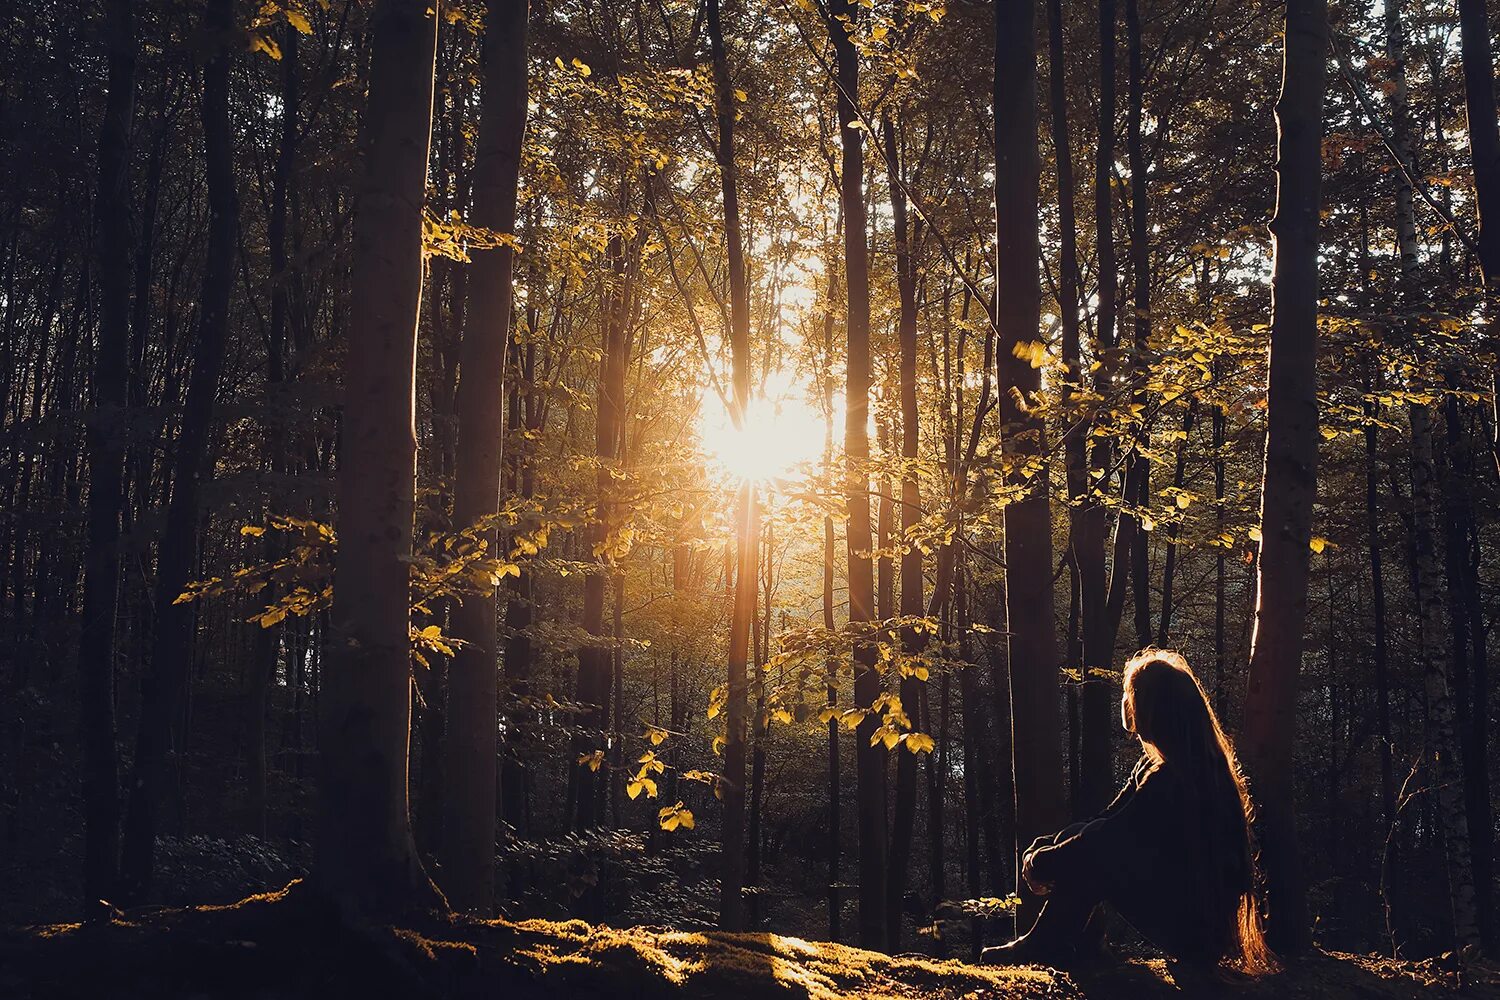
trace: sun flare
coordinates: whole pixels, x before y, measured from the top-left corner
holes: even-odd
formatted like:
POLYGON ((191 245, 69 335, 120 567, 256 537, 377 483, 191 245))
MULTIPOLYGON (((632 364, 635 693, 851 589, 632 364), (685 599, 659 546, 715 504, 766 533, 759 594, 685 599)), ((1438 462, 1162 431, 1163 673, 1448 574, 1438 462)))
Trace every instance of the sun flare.
POLYGON ((757 397, 752 401, 744 427, 736 428, 719 398, 712 394, 705 395, 699 414, 699 440, 704 455, 711 467, 736 480, 764 483, 798 478, 822 457, 825 431, 825 417, 799 393, 789 390, 772 399, 757 397))

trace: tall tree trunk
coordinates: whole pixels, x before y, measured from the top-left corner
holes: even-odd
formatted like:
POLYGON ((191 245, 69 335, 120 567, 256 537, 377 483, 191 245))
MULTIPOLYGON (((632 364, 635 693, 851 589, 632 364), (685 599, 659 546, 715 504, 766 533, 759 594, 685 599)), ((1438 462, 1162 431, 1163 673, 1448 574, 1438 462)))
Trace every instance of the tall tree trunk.
POLYGON ((1379 522, 1380 509, 1377 466, 1379 405, 1376 398, 1380 388, 1378 363, 1371 366, 1376 369, 1376 377, 1371 380, 1365 411, 1368 421, 1364 430, 1365 455, 1367 546, 1371 581, 1373 664, 1376 689, 1376 732, 1379 753, 1383 828, 1390 832, 1397 820, 1391 741, 1389 657, 1382 541, 1379 522))
POLYGON ((421 295, 422 215, 432 115, 437 12, 423 0, 379 0, 371 15, 370 78, 354 231, 344 404, 338 468, 339 538, 327 662, 319 691, 321 767, 314 879, 319 889, 348 911, 387 914, 443 902, 425 874, 413 841, 407 801, 410 700, 409 579, 415 499, 416 451, 414 401, 416 334, 421 295))
MULTIPOLYGON (((445 787, 441 853, 443 889, 455 909, 488 914, 494 904, 498 685, 498 587, 467 599, 451 608, 453 635, 462 642, 448 670, 447 729, 443 745, 445 787)), ((504 373, 510 341, 514 251, 509 245, 474 252, 460 359, 460 379, 457 389, 458 438, 453 522, 460 530, 477 529, 477 539, 498 557, 501 536, 493 520, 500 506, 500 480, 504 429, 504 373)), ((481 119, 473 182, 474 224, 504 234, 514 234, 521 150, 527 107, 527 0, 491 0, 486 9, 482 55, 481 119)))
POLYGON ((89 478, 86 555, 79 649, 80 727, 85 825, 83 903, 86 916, 93 917, 108 913, 101 903, 114 893, 118 865, 119 823, 118 763, 114 701, 115 618, 120 572, 118 544, 123 495, 130 305, 130 204, 129 177, 130 131, 134 110, 137 45, 134 0, 110 0, 106 7, 106 43, 108 50, 108 91, 99 133, 95 244, 101 286, 98 341, 95 356, 91 417, 87 429, 89 478))
POLYGON ((1439 490, 1433 452, 1431 413, 1429 406, 1415 403, 1408 408, 1411 436, 1411 457, 1413 542, 1418 606, 1418 649, 1423 669, 1423 688, 1427 718, 1427 753, 1437 794, 1437 817, 1443 836, 1455 939, 1459 948, 1480 947, 1477 895, 1451 685, 1450 662, 1443 648, 1444 631, 1441 567, 1436 544, 1436 527, 1439 490))
MULTIPOLYGON (((841 832, 841 757, 839 743, 840 722, 836 714, 838 694, 838 658, 830 655, 825 665, 826 681, 828 784, 828 828, 825 846, 827 854, 827 900, 829 941, 839 942, 841 938, 841 892, 840 877, 842 841, 841 832)), ((831 514, 824 514, 823 529, 822 603, 824 628, 830 632, 835 628, 834 601, 835 550, 836 542, 834 521, 831 514)), ((833 389, 831 372, 826 372, 824 378, 825 443, 824 448, 824 465, 829 475, 833 475, 833 389)), ((833 313, 830 305, 825 320, 825 355, 831 367, 832 351, 833 313)))
MULTIPOLYGON (((863 123, 856 103, 859 93, 859 55, 853 40, 858 7, 854 0, 830 0, 828 25, 835 52, 837 71, 837 106, 842 152, 840 178, 844 231, 847 341, 845 439, 849 600, 851 629, 874 619, 875 585, 871 555, 868 419, 871 375, 869 270, 864 186, 863 123)), ((883 685, 872 642, 855 643, 855 708, 866 712, 855 734, 859 891, 859 945, 877 950, 886 942, 886 750, 872 736, 882 723, 872 706, 883 685)))
POLYGON ((1460 33, 1460 52, 1464 83, 1466 116, 1477 203, 1479 259, 1487 290, 1492 295, 1499 291, 1500 279, 1500 117, 1497 112, 1490 20, 1486 0, 1456 0, 1460 33))
MULTIPOLYGON (((273 476, 286 472, 286 424, 276 395, 287 377, 288 327, 292 305, 292 280, 288 265, 287 229, 289 201, 294 190, 297 148, 300 132, 298 113, 300 89, 298 69, 299 32, 288 23, 282 34, 282 103, 278 155, 273 169, 271 207, 267 225, 268 258, 271 274, 266 386, 266 414, 263 420, 263 468, 273 476)), ((245 749, 251 833, 265 838, 267 832, 266 718, 269 689, 276 672, 282 643, 282 627, 261 628, 255 639, 255 654, 247 676, 245 749)), ((262 544, 264 560, 269 564, 281 557, 285 541, 275 532, 266 532, 262 544)), ((269 603, 276 595, 274 584, 262 592, 269 603)))
MULTIPOLYGON (((1463 646, 1445 652, 1441 565, 1437 547, 1437 522, 1441 492, 1434 455, 1433 406, 1414 401, 1407 406, 1411 437, 1412 526, 1413 560, 1418 607, 1418 653, 1424 669, 1423 690, 1427 705, 1428 747, 1439 783, 1437 799, 1447 855, 1447 869, 1456 940, 1460 947, 1479 944, 1479 918, 1468 817, 1458 761, 1459 748, 1451 689, 1457 657, 1461 657, 1463 646)), ((1400 0, 1387 0, 1385 11, 1386 48, 1392 71, 1391 99, 1396 151, 1405 163, 1415 163, 1415 148, 1409 114, 1404 37, 1400 0)), ((1397 187, 1396 229, 1400 266, 1398 297, 1402 309, 1415 311, 1423 307, 1419 278, 1419 249, 1412 199, 1412 187, 1403 172, 1397 187)), ((1408 328, 1402 339, 1413 343, 1416 331, 1408 328)))
MULTIPOLYGON (((1073 805, 1077 815, 1092 815, 1104 807, 1112 793, 1112 698, 1109 685, 1091 672, 1111 666, 1113 639, 1107 628, 1107 580, 1104 548, 1107 510, 1095 500, 1089 465, 1090 418, 1071 409, 1064 418, 1072 422, 1065 444, 1069 514, 1069 553, 1076 577, 1081 658, 1067 664, 1080 670, 1080 683, 1070 703, 1070 714, 1077 703, 1077 716, 1070 742, 1077 747, 1073 805)), ((1080 319, 1080 286, 1072 164, 1067 111, 1066 65, 1061 0, 1047 0, 1052 131, 1057 169, 1060 241, 1059 286, 1063 358, 1067 371, 1065 399, 1084 389, 1080 319)), ((1102 270, 1112 253, 1112 233, 1107 240, 1102 227, 1096 236, 1100 239, 1099 338, 1104 339, 1104 325, 1113 323, 1113 263, 1107 273, 1102 270), (1107 319, 1104 304, 1106 285, 1112 299, 1107 319)), ((1113 17, 1111 0, 1101 4, 1101 32, 1107 32, 1109 122, 1100 117, 1101 136, 1113 129, 1113 17)), ((1107 174, 1104 186, 1095 195, 1104 202, 1096 221, 1100 227, 1112 226, 1107 174)), ((1105 55, 1101 55, 1101 69, 1104 73, 1105 55)))
MULTIPOLYGON (((900 615, 907 617, 923 616, 923 557, 921 549, 911 540, 923 517, 916 465, 919 445, 919 414, 917 396, 917 274, 912 227, 909 223, 898 141, 890 118, 885 121, 886 161, 893 174, 890 184, 898 294, 899 392, 901 415, 901 504, 900 615)), ((902 751, 897 758, 886 902, 889 950, 894 954, 900 947, 902 905, 912 850, 917 791, 917 755, 902 751)), ((901 678, 899 691, 903 710, 916 718, 924 686, 914 672, 901 678)), ((923 634, 910 627, 901 631, 902 650, 909 656, 921 652, 923 634)))
POLYGON ((996 276, 995 305, 1000 411, 1005 454, 1020 470, 1017 479, 1028 491, 1004 507, 1007 623, 1015 810, 1015 849, 1062 825, 1064 806, 1052 576, 1052 530, 1048 491, 1044 422, 1031 412, 1027 400, 1041 389, 1040 371, 1023 358, 1039 335, 1040 277, 1035 10, 1034 0, 995 4, 995 110, 996 276))
POLYGON ((1444 558, 1454 665, 1453 674, 1459 732, 1457 741, 1462 750, 1465 808, 1470 839, 1477 923, 1480 937, 1488 951, 1491 941, 1490 878, 1493 843, 1493 821, 1487 741, 1488 705, 1486 630, 1479 593, 1477 539, 1469 485, 1474 476, 1463 420, 1462 404, 1452 391, 1444 399, 1446 429, 1440 475, 1445 532, 1444 558))
MULTIPOLYGON (((748 663, 757 589, 758 521, 755 483, 747 481, 740 486, 736 523, 738 552, 727 664, 726 697, 726 736, 722 790, 724 806, 720 914, 719 925, 727 930, 742 930, 744 869, 748 663)), ((743 429, 750 418, 751 374, 749 302, 734 153, 734 96, 727 61, 718 0, 709 0, 707 17, 715 80, 718 133, 717 159, 720 168, 730 289, 730 339, 732 368, 734 423, 743 429)))
MULTIPOLYGON (((1476 200, 1478 258, 1484 282, 1488 319, 1493 324, 1500 297, 1500 119, 1495 94, 1495 77, 1489 12, 1486 0, 1456 0, 1460 34, 1460 51, 1464 85, 1466 120, 1474 179, 1476 200)), ((1492 372, 1491 450, 1496 469, 1500 472, 1500 392, 1500 373, 1492 372)))
MULTIPOLYGON (((1150 235, 1148 225, 1148 178, 1141 132, 1144 103, 1139 0, 1126 0, 1127 72, 1127 157, 1130 174, 1131 212, 1131 269, 1133 280, 1133 375, 1138 381, 1131 400, 1144 410, 1148 395, 1144 385, 1149 366, 1148 354, 1151 325, 1150 282, 1150 235)), ((1130 536, 1130 579, 1138 647, 1149 646, 1153 641, 1150 604, 1150 536, 1145 523, 1137 520, 1136 529, 1130 536)), ((1149 504, 1150 461, 1139 449, 1129 459, 1136 488, 1127 500, 1143 507, 1149 504)), ((1151 430, 1145 424, 1138 430, 1140 441, 1149 444, 1151 430)), ((1123 572, 1123 566, 1117 566, 1116 572, 1123 572)))
MULTIPOLYGON (((595 425, 595 454, 597 459, 595 520, 584 539, 593 552, 598 566, 585 577, 581 626, 594 640, 578 651, 578 701, 588 708, 580 717, 581 732, 575 739, 575 747, 591 760, 574 768, 577 788, 575 821, 578 831, 588 830, 604 822, 604 801, 597 754, 602 754, 609 718, 612 656, 604 619, 605 595, 613 561, 606 551, 616 528, 617 503, 614 477, 618 465, 626 370, 626 344, 635 276, 634 249, 626 247, 623 237, 615 236, 605 251, 611 271, 601 303, 601 347, 597 381, 597 409, 595 425)), ((622 184, 622 210, 630 195, 622 184)))
POLYGON ((1095 151, 1094 170, 1095 236, 1098 270, 1096 336, 1098 347, 1109 348, 1115 345, 1116 300, 1118 275, 1114 244, 1113 187, 1112 181, 1115 158, 1117 13, 1115 0, 1098 0, 1099 90, 1098 135, 1095 151))
POLYGON ((196 348, 176 449, 167 529, 159 543, 155 592, 156 619, 151 664, 144 678, 134 773, 125 826, 123 876, 127 898, 140 901, 151 883, 158 810, 165 800, 168 750, 173 722, 177 718, 190 667, 195 608, 175 602, 190 579, 197 553, 200 484, 210 449, 213 410, 226 351, 238 232, 238 201, 235 178, 229 88, 232 54, 228 45, 234 26, 234 0, 212 0, 203 14, 204 36, 218 41, 203 71, 201 103, 209 220, 196 348))
POLYGON ((1317 371, 1318 260, 1322 119, 1326 71, 1326 0, 1289 0, 1286 16, 1282 89, 1278 102, 1277 201, 1271 228, 1274 248, 1267 423, 1255 628, 1252 639, 1244 726, 1246 757, 1262 817, 1262 856, 1267 878, 1271 946, 1287 955, 1303 951, 1310 942, 1305 887, 1297 842, 1295 794, 1296 702, 1306 620, 1312 511, 1315 500, 1318 439, 1317 371))

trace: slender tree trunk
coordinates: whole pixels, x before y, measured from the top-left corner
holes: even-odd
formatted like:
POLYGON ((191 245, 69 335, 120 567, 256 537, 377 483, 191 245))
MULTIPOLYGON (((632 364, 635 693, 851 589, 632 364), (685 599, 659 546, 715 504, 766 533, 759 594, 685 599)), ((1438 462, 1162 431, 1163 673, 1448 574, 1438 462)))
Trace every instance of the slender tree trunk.
MULTIPOLYGON (((1127 157, 1130 174, 1132 303, 1133 309, 1133 376, 1139 381, 1131 400, 1144 410, 1148 397, 1144 384, 1149 365, 1151 321, 1150 282, 1150 234, 1148 226, 1149 181, 1142 139, 1144 73, 1142 63, 1139 0, 1126 0, 1127 72, 1127 157)), ((1138 519, 1136 529, 1130 536, 1129 556, 1131 589, 1138 647, 1145 647, 1153 642, 1150 602, 1150 534, 1138 519)), ((1144 507, 1150 503, 1150 462, 1146 455, 1137 450, 1130 459, 1136 487, 1129 500, 1144 507)), ((1150 443, 1150 428, 1143 425, 1139 431, 1140 441, 1150 443)))
POLYGON ((91 418, 86 428, 89 477, 86 556, 79 647, 80 731, 85 822, 83 905, 88 918, 108 915, 101 903, 114 894, 118 865, 119 823, 118 763, 114 701, 115 617, 120 574, 118 543, 123 496, 130 304, 130 213, 129 180, 130 131, 134 110, 137 44, 134 0, 110 0, 106 7, 106 43, 108 50, 108 91, 99 133, 95 244, 101 285, 98 340, 95 357, 91 418))
MULTIPOLYGON (((1007 621, 1015 808, 1015 851, 1036 836, 1059 828, 1065 815, 1052 578, 1052 531, 1047 482, 1045 426, 1023 403, 1041 388, 1040 372, 1021 357, 1039 336, 1040 281, 1035 10, 1035 0, 1016 0, 995 5, 995 170, 997 254, 995 306, 1000 409, 1005 454, 1024 470, 1018 477, 1028 491, 1004 507, 1007 621)), ((1018 882, 1017 889, 1029 896, 1029 890, 1018 882)))
MULTIPOLYGON (((1226 620, 1227 548, 1221 544, 1215 548, 1215 591, 1214 636, 1215 664, 1214 704, 1216 713, 1222 718, 1227 714, 1227 688, 1225 684, 1226 648, 1226 620)), ((1227 423, 1226 407, 1217 403, 1214 407, 1212 428, 1215 508, 1216 529, 1221 539, 1225 532, 1226 515, 1225 506, 1227 479, 1227 458, 1225 454, 1227 423)), ((1217 379, 1222 371, 1223 364, 1216 357, 1212 369, 1217 379)))
POLYGON ((1428 728, 1427 750, 1437 793, 1437 817, 1442 829, 1456 944, 1460 947, 1480 947, 1477 898, 1453 698, 1450 683, 1450 665, 1441 645, 1445 631, 1440 565, 1436 544, 1437 499, 1439 492, 1432 446, 1431 410, 1427 405, 1413 404, 1408 409, 1411 432, 1412 521, 1418 608, 1419 645, 1428 728))
MULTIPOLYGON (((827 855, 827 897, 829 940, 838 943, 841 938, 841 892, 840 877, 842 841, 841 832, 841 757, 839 743, 839 719, 835 713, 838 699, 838 659, 830 655, 826 662, 826 705, 830 714, 827 722, 828 796, 828 827, 825 848, 827 855)), ((831 633, 835 627, 834 605, 835 531, 833 518, 830 513, 823 518, 822 604, 824 628, 831 633)), ((825 375, 824 400, 825 424, 824 467, 833 475, 833 389, 831 373, 825 375)), ((831 365, 833 315, 830 309, 825 320, 825 354, 831 365)))
MULTIPOLYGON (((1079 815, 1091 815, 1106 806, 1112 791, 1112 699, 1109 685, 1090 672, 1111 666, 1113 639, 1107 629, 1107 581, 1104 546, 1106 509, 1095 500, 1089 465, 1089 432, 1093 423, 1084 413, 1068 410, 1064 418, 1072 422, 1065 444, 1069 513, 1069 553, 1077 583, 1079 658, 1069 657, 1069 666, 1080 670, 1080 685, 1070 689, 1071 744, 1078 752, 1070 754, 1074 812, 1079 815)), ((1080 315, 1080 285, 1070 136, 1067 113, 1067 77, 1061 0, 1047 0, 1051 126, 1057 170, 1060 239, 1059 286, 1063 358, 1067 371, 1065 400, 1084 389, 1080 315)), ((1107 238, 1103 227, 1113 227, 1107 175, 1096 196, 1102 203, 1096 219, 1100 244, 1099 337, 1103 342, 1105 324, 1113 324, 1113 263, 1112 232, 1107 238), (1107 320, 1104 302, 1106 287, 1111 301, 1107 320)), ((1101 144, 1113 129, 1113 23, 1112 0, 1101 3, 1101 45, 1108 34, 1108 52, 1101 55, 1101 74, 1107 57, 1109 80, 1101 79, 1102 97, 1110 102, 1107 123, 1101 110, 1101 144)))
MULTIPOLYGON (((852 37, 858 8, 853 0, 831 0, 829 26, 837 64, 837 105, 842 151, 840 179, 844 230, 847 342, 845 439, 849 599, 851 628, 857 629, 875 617, 875 585, 871 553, 868 420, 871 377, 869 273, 864 175, 863 129, 856 102, 859 94, 859 56, 852 37)), ((878 950, 889 936, 886 918, 886 752, 882 743, 870 744, 882 721, 872 707, 883 685, 872 642, 855 643, 855 707, 865 713, 855 735, 858 834, 859 910, 859 945, 878 950)))
MULTIPOLYGON (((447 731, 443 745, 445 786, 441 852, 443 889, 455 909, 489 914, 494 904, 498 686, 498 587, 454 605, 451 612, 454 637, 462 641, 448 669, 447 731)), ((456 399, 458 434, 453 521, 460 530, 476 529, 476 539, 498 558, 501 537, 493 518, 499 509, 505 397, 503 381, 510 337, 513 294, 513 250, 509 245, 473 252, 456 399)), ((527 108, 527 0, 490 0, 484 20, 480 130, 473 180, 474 224, 505 234, 514 234, 521 149, 527 108)))
POLYGON ((1460 401, 1451 391, 1444 400, 1445 415, 1444 460, 1440 474, 1445 529, 1444 560, 1452 638, 1454 689, 1459 727, 1458 744, 1462 750, 1465 807, 1471 844, 1473 875, 1476 892, 1476 920, 1481 939, 1488 950, 1492 934, 1489 891, 1493 840, 1493 811, 1491 799, 1487 736, 1488 699, 1486 633, 1476 571, 1477 555, 1471 561, 1471 538, 1475 521, 1468 486, 1473 476, 1460 401))
POLYGON ((415 505, 416 448, 413 407, 417 324, 421 293, 421 216, 431 129, 437 12, 422 0, 379 0, 371 14, 370 79, 357 213, 354 220, 349 345, 345 360, 345 397, 338 471, 339 539, 327 663, 321 678, 319 824, 314 870, 316 886, 347 910, 383 915, 443 902, 426 876, 412 839, 407 799, 410 702, 409 578, 415 505))
MULTIPOLYGON (((923 557, 921 549, 909 540, 921 522, 922 512, 916 465, 919 445, 919 414, 917 396, 917 274, 912 234, 902 180, 899 144, 889 118, 885 127, 888 166, 895 174, 890 183, 899 306, 898 329, 899 351, 899 394, 901 413, 901 510, 902 550, 900 562, 900 615, 908 617, 923 616, 923 557)), ((886 901, 889 950, 894 954, 900 947, 902 906, 912 849, 917 790, 917 755, 901 751, 897 758, 895 789, 886 901)), ((903 709, 909 714, 916 713, 925 686, 913 673, 901 678, 899 691, 903 709)), ((919 653, 923 644, 917 630, 907 627, 900 632, 903 650, 908 656, 919 653)))
POLYGON ((1268 930, 1272 946, 1285 954, 1301 952, 1309 943, 1305 886, 1297 841, 1295 793, 1296 703, 1306 620, 1312 511, 1315 500, 1318 439, 1317 372, 1318 260, 1322 118, 1325 88, 1327 19, 1325 0, 1289 0, 1286 18, 1282 90, 1278 102, 1277 201, 1271 228, 1274 244, 1267 424, 1255 628, 1252 638, 1244 729, 1246 757, 1262 818, 1261 842, 1269 905, 1268 930))
MULTIPOLYGON (((273 476, 286 472, 286 425, 277 394, 287 375, 288 326, 292 305, 292 282, 288 267, 287 222, 289 197, 294 187, 299 125, 298 31, 288 23, 282 33, 282 58, 283 90, 278 154, 273 171, 271 209, 267 225, 268 257, 271 271, 270 312, 267 358, 266 415, 263 421, 263 467, 273 476)), ((279 625, 261 629, 255 639, 255 653, 247 678, 245 749, 251 833, 265 838, 267 832, 266 714, 269 689, 276 672, 284 631, 279 625)), ((281 557, 285 541, 275 532, 267 532, 262 541, 263 557, 268 564, 281 557)), ((274 584, 262 592, 268 604, 277 597, 274 584)))
POLYGON ((1108 348, 1115 345, 1116 302, 1118 277, 1114 243, 1112 178, 1115 158, 1116 112, 1116 69, 1117 23, 1116 0, 1098 0, 1099 94, 1098 138, 1095 150, 1094 173, 1095 208, 1095 237, 1098 266, 1096 336, 1099 347, 1108 348))
POLYGON ((1456 0, 1460 33, 1460 52, 1464 83, 1466 117, 1477 199, 1479 260, 1488 291, 1493 295, 1500 280, 1500 116, 1497 112, 1490 20, 1486 0, 1456 0))
POLYGON ((189 580, 197 555, 200 485, 210 448, 213 410, 226 351, 238 234, 238 200, 235 181, 229 89, 232 54, 228 46, 234 23, 233 0, 212 0, 203 13, 204 34, 219 41, 204 68, 201 101, 209 222, 193 369, 180 423, 167 523, 173 527, 163 533, 159 546, 155 594, 156 620, 151 663, 142 685, 142 702, 133 779, 125 827, 123 875, 127 898, 140 901, 151 884, 158 811, 165 800, 168 753, 172 726, 178 715, 190 668, 195 608, 176 602, 189 580))
MULTIPOLYGON (((722 790, 724 805, 720 915, 720 926, 729 930, 742 930, 744 869, 748 663, 757 589, 758 521, 756 487, 748 481, 741 485, 737 514, 738 553, 727 666, 726 738, 722 790)), ((715 78, 718 133, 717 159, 720 169, 730 287, 730 334, 735 425, 743 428, 748 420, 751 391, 750 315, 734 151, 734 95, 727 62, 718 0, 709 0, 707 18, 715 78)))
POLYGON ((1383 827, 1389 832, 1397 821, 1391 741, 1389 657, 1382 541, 1379 523, 1380 509, 1377 466, 1379 405, 1376 399, 1380 386, 1378 365, 1373 365, 1377 376, 1371 381, 1366 409, 1367 422, 1364 433, 1365 455, 1367 542, 1372 594, 1373 664, 1376 689, 1376 730, 1380 768, 1383 827))
MULTIPOLYGON (((1169 529, 1164 558, 1161 609, 1156 642, 1170 643, 1173 609, 1173 602, 1179 531, 1178 525, 1174 522, 1169 529)), ((1180 491, 1183 487, 1185 479, 1187 451, 1196 418, 1197 400, 1191 398, 1184 413, 1182 429, 1184 435, 1178 445, 1173 478, 1173 488, 1180 491)))
MULTIPOLYGON (((1424 695, 1427 703, 1428 749, 1434 760, 1434 773, 1439 782, 1437 799, 1447 855, 1447 871, 1457 945, 1461 947, 1479 944, 1479 911, 1466 804, 1462 788, 1451 686, 1463 649, 1461 638, 1457 649, 1445 652, 1441 566, 1437 549, 1437 522, 1441 491, 1434 454, 1433 406, 1414 401, 1407 406, 1411 433, 1412 531, 1414 579, 1418 601, 1418 653, 1424 669, 1424 695)), ((1415 163, 1415 148, 1409 115, 1404 32, 1399 0, 1387 0, 1385 11, 1386 48, 1393 75, 1391 97, 1396 151, 1406 163, 1415 163)), ((1413 310, 1423 307, 1419 281, 1419 252, 1410 181, 1398 180, 1396 211, 1397 246, 1400 258, 1399 303, 1404 309, 1413 310)), ((1407 330, 1402 339, 1411 340, 1415 331, 1407 330)))

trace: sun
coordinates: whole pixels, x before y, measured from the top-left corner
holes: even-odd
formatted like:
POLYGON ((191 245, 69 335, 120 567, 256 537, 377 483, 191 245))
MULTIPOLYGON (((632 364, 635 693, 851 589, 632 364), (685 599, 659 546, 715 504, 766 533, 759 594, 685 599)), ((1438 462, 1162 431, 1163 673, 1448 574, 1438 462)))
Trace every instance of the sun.
POLYGON ((788 386, 789 391, 779 392, 772 398, 760 397, 753 398, 743 428, 735 428, 718 395, 706 394, 700 409, 698 427, 701 448, 710 466, 737 481, 764 483, 799 479, 823 456, 825 418, 795 386, 788 386))

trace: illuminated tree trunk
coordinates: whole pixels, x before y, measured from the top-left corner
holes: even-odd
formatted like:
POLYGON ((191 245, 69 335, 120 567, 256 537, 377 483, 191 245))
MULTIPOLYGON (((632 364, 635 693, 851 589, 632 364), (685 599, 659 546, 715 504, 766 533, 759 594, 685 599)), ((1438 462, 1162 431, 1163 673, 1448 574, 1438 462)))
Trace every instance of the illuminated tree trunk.
POLYGON ((129 182, 130 131, 134 110, 137 43, 134 0, 110 0, 106 7, 105 39, 108 50, 108 89, 98 142, 95 246, 100 282, 100 313, 93 382, 92 413, 87 426, 88 469, 87 543, 79 645, 79 683, 84 821, 84 912, 89 918, 108 913, 100 904, 113 894, 118 866, 119 800, 114 701, 115 619, 120 572, 118 545, 123 498, 130 300, 129 279, 131 244, 129 182))
MULTIPOLYGON (((745 838, 746 748, 748 684, 747 666, 757 587, 756 493, 754 484, 748 481, 741 485, 737 506, 738 553, 727 664, 726 739, 721 789, 724 805, 720 915, 720 927, 731 930, 742 930, 745 838)), ((730 338, 732 367, 734 423, 743 428, 749 416, 751 377, 749 304, 734 155, 734 96, 726 58, 718 0, 709 0, 707 16, 715 79, 718 132, 717 160, 720 168, 730 289, 730 338)))
POLYGON ((409 585, 415 496, 416 447, 413 408, 417 324, 421 297, 422 209, 431 126, 437 13, 423 0, 379 0, 371 15, 370 78, 354 231, 344 406, 338 468, 339 538, 327 662, 321 677, 319 823, 313 881, 344 910, 382 915, 444 902, 425 874, 413 842, 407 802, 410 699, 409 585))
MULTIPOLYGON (((1052 580, 1052 530, 1048 491, 1044 424, 1024 402, 1041 389, 1040 371, 1023 358, 1039 335, 1040 307, 1035 0, 995 4, 995 188, 997 209, 996 319, 1000 411, 1005 455, 1028 491, 1004 507, 1006 585, 1016 849, 1061 826, 1064 816, 1058 677, 1052 580)), ((1018 891, 1030 892, 1018 882, 1018 891)))
MULTIPOLYGON (((441 856, 443 888, 455 909, 488 914, 494 902, 497 748, 498 650, 497 589, 456 603, 451 612, 454 637, 462 641, 448 670, 447 729, 443 746, 445 785, 441 856)), ((513 248, 505 246, 473 252, 456 400, 458 435, 453 521, 462 530, 491 519, 479 534, 491 554, 500 557, 500 534, 492 519, 500 507, 500 481, 504 425, 504 374, 510 337, 513 293, 513 248)), ((474 174, 474 224, 504 234, 514 234, 520 161, 527 106, 526 0, 491 0, 486 10, 481 54, 483 77, 480 131, 474 174)))
POLYGON ((1295 792, 1296 706, 1306 618, 1312 510, 1316 498, 1318 445, 1317 362, 1318 265, 1321 149, 1327 30, 1325 0, 1290 0, 1287 8, 1282 89, 1278 102, 1277 201, 1271 228, 1274 244, 1267 423, 1256 612, 1245 712, 1244 749, 1261 817, 1262 860, 1267 878, 1271 945, 1286 954, 1302 951, 1309 943, 1305 886, 1297 841, 1295 792))
MULTIPOLYGON (((871 379, 869 267, 864 189, 863 122, 859 115, 859 61, 851 34, 858 9, 853 0, 831 0, 828 25, 837 67, 837 110, 841 140, 840 191, 844 225, 847 342, 845 438, 849 620, 854 630, 874 619, 875 590, 869 494, 869 396, 871 379)), ((883 685, 875 660, 876 650, 870 642, 858 642, 855 649, 854 706, 866 713, 855 732, 859 892, 859 945, 877 950, 886 943, 886 752, 882 744, 870 745, 881 720, 871 708, 883 685)))
POLYGON ((195 608, 175 602, 189 581, 197 552, 200 486, 210 443, 214 404, 226 349, 238 234, 238 203, 234 171, 229 89, 231 52, 227 44, 234 22, 233 0, 212 0, 202 17, 205 35, 220 40, 204 67, 201 100, 209 221, 193 368, 181 418, 167 519, 172 528, 164 533, 159 544, 155 593, 156 618, 151 663, 142 682, 142 700, 134 772, 125 827, 123 874, 128 898, 140 900, 149 886, 152 875, 158 809, 164 801, 171 726, 178 713, 189 671, 195 608))

